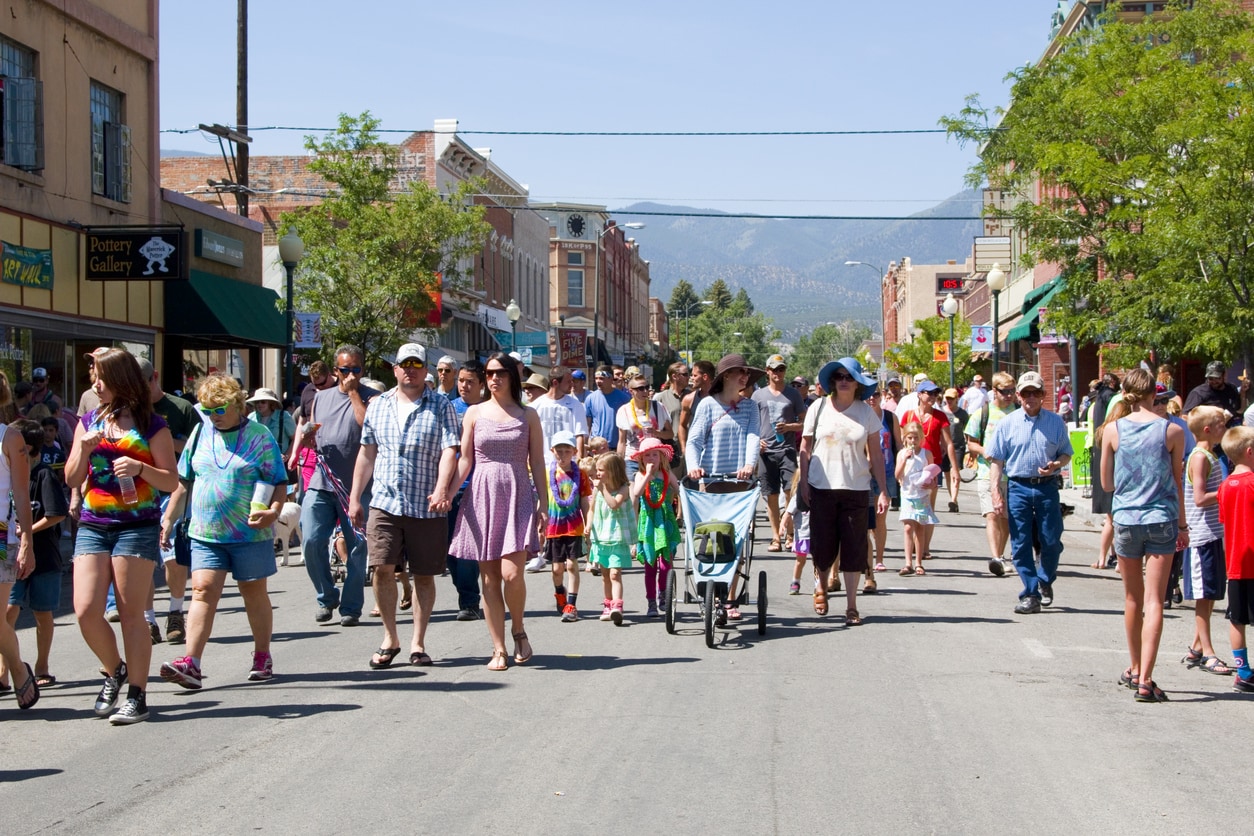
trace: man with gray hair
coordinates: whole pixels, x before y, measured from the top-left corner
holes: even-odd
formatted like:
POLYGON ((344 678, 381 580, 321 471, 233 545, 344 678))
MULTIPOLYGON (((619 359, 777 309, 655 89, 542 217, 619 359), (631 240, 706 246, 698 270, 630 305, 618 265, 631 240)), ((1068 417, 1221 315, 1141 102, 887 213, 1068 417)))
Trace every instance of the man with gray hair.
MULTIPOLYGON (((363 374, 364 352, 355 345, 343 345, 336 350, 334 369, 338 377, 338 384, 315 394, 308 423, 303 424, 297 447, 315 447, 317 454, 317 464, 302 502, 303 560, 317 596, 316 622, 331 622, 335 608, 340 610, 342 626, 358 626, 363 609, 367 551, 364 537, 356 532, 348 514, 349 497, 368 401, 380 393, 360 383, 363 374), (347 570, 342 592, 336 587, 330 564, 329 543, 333 528, 338 525, 348 551, 347 570)), ((368 507, 370 484, 363 485, 363 505, 368 507)))

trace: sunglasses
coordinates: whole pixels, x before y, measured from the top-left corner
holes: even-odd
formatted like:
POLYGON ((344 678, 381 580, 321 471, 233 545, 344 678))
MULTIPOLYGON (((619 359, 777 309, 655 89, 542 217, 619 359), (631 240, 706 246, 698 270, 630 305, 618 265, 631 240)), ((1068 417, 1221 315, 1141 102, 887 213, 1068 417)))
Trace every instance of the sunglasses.
POLYGON ((995 390, 999 393, 1004 396, 1009 397, 1013 396, 1015 393, 1013 388, 1003 388, 995 390))
POLYGON ((456 369, 445 367, 437 367, 437 373, 443 374, 448 373, 453 373, 456 369))
POLYGON ((501 368, 497 368, 493 369, 486 369, 484 374, 488 377, 509 377, 509 374, 508 370, 501 368))
POLYGON ((1025 397, 1040 397, 1044 394, 1042 390, 1038 389, 1026 389, 1019 392, 1020 396, 1025 397))
POLYGON ((646 385, 640 385, 642 386, 629 387, 631 391, 642 392, 647 392, 649 387, 646 385))
MULTIPOLYGON (((420 369, 425 368, 425 362, 410 358, 397 364, 404 369, 420 369)), ((448 370, 440 370, 444 372, 448 370)))
POLYGON ((343 374, 359 374, 363 371, 361 366, 347 366, 345 367, 337 367, 338 371, 343 374))
POLYGON ((853 381, 854 379, 851 375, 847 374, 840 373, 836 373, 832 375, 832 379, 837 382, 842 382, 853 381))
POLYGON ((202 413, 206 415, 216 415, 220 416, 224 415, 228 408, 226 404, 215 407, 209 407, 202 404, 198 407, 202 413))

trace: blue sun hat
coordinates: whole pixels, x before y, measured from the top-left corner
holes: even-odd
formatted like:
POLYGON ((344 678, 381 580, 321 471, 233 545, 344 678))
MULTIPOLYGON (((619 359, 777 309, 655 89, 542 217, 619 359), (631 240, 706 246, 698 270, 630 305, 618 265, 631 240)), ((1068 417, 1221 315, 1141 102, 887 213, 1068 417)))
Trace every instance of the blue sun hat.
POLYGON ((830 362, 823 366, 818 375, 818 380, 825 393, 830 395, 835 393, 832 377, 838 369, 842 369, 851 375, 859 385, 858 400, 864 400, 873 394, 878 385, 875 379, 865 374, 859 361, 851 357, 845 357, 830 362))

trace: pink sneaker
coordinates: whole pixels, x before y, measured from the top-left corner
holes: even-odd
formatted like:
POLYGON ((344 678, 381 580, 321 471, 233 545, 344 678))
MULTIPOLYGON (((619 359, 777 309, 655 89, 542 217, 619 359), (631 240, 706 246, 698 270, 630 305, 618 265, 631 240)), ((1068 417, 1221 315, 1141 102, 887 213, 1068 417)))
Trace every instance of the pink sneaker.
POLYGON ((248 676, 248 681, 270 681, 273 677, 273 662, 271 654, 267 652, 254 652, 252 667, 248 676))
MULTIPOLYGON (((603 609, 599 621, 611 621, 613 612, 612 603, 609 599, 604 599, 603 604, 603 609)), ((618 619, 621 621, 621 612, 618 619)))
POLYGON ((160 669, 160 674, 163 679, 190 690, 197 690, 201 689, 204 676, 200 669, 190 656, 185 656, 163 664, 160 669))
POLYGON ((620 626, 623 621, 623 600, 615 600, 610 603, 610 619, 616 626, 620 626))

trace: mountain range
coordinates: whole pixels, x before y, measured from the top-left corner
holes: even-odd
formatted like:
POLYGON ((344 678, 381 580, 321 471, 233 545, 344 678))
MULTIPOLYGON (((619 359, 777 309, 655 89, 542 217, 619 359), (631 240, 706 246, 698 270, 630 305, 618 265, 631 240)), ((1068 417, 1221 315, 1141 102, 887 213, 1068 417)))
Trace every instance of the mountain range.
POLYGON ((700 295, 714 280, 722 278, 734 292, 743 286, 757 310, 772 319, 788 341, 825 322, 853 321, 867 323, 878 333, 880 321, 879 282, 866 267, 844 265, 851 259, 882 267, 907 255, 917 264, 944 263, 951 259, 961 262, 970 254, 973 237, 980 234, 980 220, 926 220, 931 217, 977 216, 981 193, 971 190, 958 193, 931 208, 898 220, 785 220, 733 217, 675 217, 641 213, 724 214, 717 211, 651 203, 637 203, 612 212, 618 223, 645 222, 648 232, 640 235, 643 256, 650 261, 651 294, 667 302, 677 281, 687 279, 700 295))

